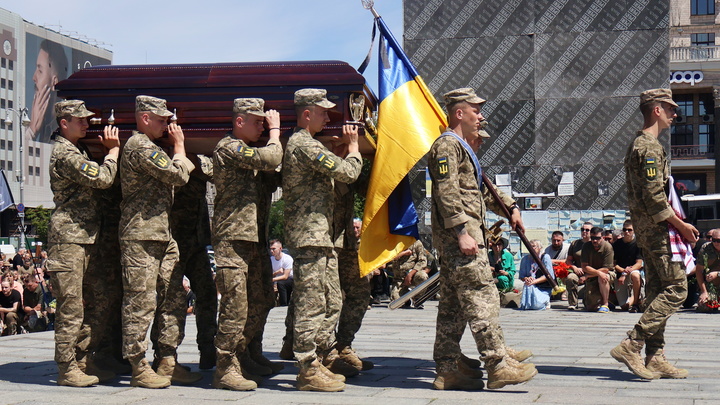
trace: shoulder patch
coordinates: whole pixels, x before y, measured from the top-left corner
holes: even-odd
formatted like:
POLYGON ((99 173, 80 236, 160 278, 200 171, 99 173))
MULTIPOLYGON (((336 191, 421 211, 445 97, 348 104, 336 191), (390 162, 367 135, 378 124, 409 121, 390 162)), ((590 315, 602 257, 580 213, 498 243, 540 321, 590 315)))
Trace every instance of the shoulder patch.
POLYGON ((88 176, 93 178, 99 176, 99 169, 87 163, 82 163, 80 169, 80 171, 84 173, 88 176))
POLYGON ((336 162, 330 157, 323 152, 319 152, 315 160, 321 164, 324 167, 332 171, 336 169, 336 162))
POLYGON ((438 173, 440 178, 444 178, 448 176, 449 169, 448 158, 446 157, 438 157, 437 160, 438 173))
POLYGON ((168 159, 161 153, 157 151, 153 151, 150 157, 152 162, 157 166, 164 169, 168 167, 169 163, 168 159))
POLYGON ((647 180, 655 180, 657 176, 657 168, 656 159, 653 157, 649 157, 645 159, 644 171, 645 169, 645 176, 647 180))
POLYGON ((244 146, 238 146, 237 150, 240 155, 246 157, 253 157, 255 154, 255 148, 244 146))

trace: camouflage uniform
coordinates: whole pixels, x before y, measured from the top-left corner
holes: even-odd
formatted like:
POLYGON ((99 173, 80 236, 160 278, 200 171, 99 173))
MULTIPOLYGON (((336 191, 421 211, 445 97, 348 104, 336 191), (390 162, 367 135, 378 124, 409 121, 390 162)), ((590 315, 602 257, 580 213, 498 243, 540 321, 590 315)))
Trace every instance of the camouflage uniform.
POLYGON ((717 308, 710 308, 707 304, 711 302, 718 301, 720 297, 718 293, 719 288, 712 282, 707 281, 708 274, 712 272, 720 272, 720 252, 714 247, 712 242, 704 244, 698 253, 696 265, 703 266, 703 276, 705 280, 705 286, 708 296, 708 301, 704 303, 698 303, 697 311, 702 312, 712 312, 717 310, 717 308))
MULTIPOLYGON (((267 146, 259 148, 250 147, 229 133, 217 144, 214 153, 214 177, 217 193, 215 199, 213 223, 213 243, 215 250, 217 288, 221 295, 218 329, 214 344, 218 350, 233 353, 242 353, 249 341, 243 330, 251 322, 248 317, 249 296, 257 289, 267 290, 260 281, 249 276, 263 272, 272 273, 263 265, 267 261, 267 253, 264 248, 264 232, 259 231, 266 222, 263 218, 268 215, 264 198, 263 176, 257 170, 273 170, 280 164, 282 157, 282 148, 278 142, 270 141, 267 146)), ((253 310, 253 336, 259 325, 258 317, 265 309, 253 310)), ((261 303, 252 303, 263 308, 268 307, 264 298, 261 303)))
MULTIPOLYGON (((80 330, 90 327, 84 320, 83 295, 83 280, 90 258, 96 253, 95 243, 100 227, 101 219, 97 189, 103 189, 111 186, 117 172, 117 160, 108 155, 101 166, 90 160, 87 152, 81 150, 64 137, 58 136, 54 141, 50 162, 50 182, 56 208, 50 220, 48 236, 49 244, 47 270, 53 273, 52 278, 53 288, 57 301, 55 328, 55 361, 60 364, 74 361, 76 349, 80 352, 86 352, 90 344, 89 339, 82 339, 83 345, 79 345, 80 330)), ((87 330, 82 333, 88 336, 87 330)))
POLYGON ((668 202, 666 190, 669 173, 669 163, 664 149, 655 136, 645 131, 638 131, 637 136, 628 148, 624 162, 629 204, 638 245, 642 250, 646 272, 646 309, 638 322, 627 334, 631 339, 645 340, 647 355, 653 355, 665 345, 664 332, 668 318, 680 308, 687 296, 687 281, 683 264, 679 262, 672 262, 667 220, 675 214, 668 202))
POLYGON ((145 134, 135 131, 125 145, 120 165, 120 173, 123 197, 121 207, 120 238, 124 296, 122 313, 123 323, 123 357, 136 358, 145 354, 147 347, 145 341, 148 329, 157 309, 160 313, 157 357, 175 356, 181 338, 180 323, 184 309, 185 292, 182 286, 182 272, 176 265, 179 259, 178 247, 170 232, 169 217, 173 202, 173 188, 185 185, 194 166, 186 157, 177 155, 171 158, 145 134))
POLYGON ((294 259, 294 283, 293 300, 295 305, 294 344, 293 350, 299 363, 310 361, 316 357, 316 350, 329 351, 334 343, 334 330, 338 320, 342 304, 336 255, 333 248, 332 231, 334 204, 334 181, 353 183, 359 175, 363 164, 360 153, 351 153, 343 160, 327 149, 306 130, 298 127, 289 140, 285 151, 282 182, 285 201, 285 235, 291 255, 294 259))
POLYGON ((417 270, 411 282, 411 286, 416 286, 428 279, 428 274, 423 270, 427 265, 427 259, 425 253, 425 248, 420 240, 416 240, 409 248, 412 253, 408 256, 404 256, 392 261, 393 281, 391 288, 391 300, 396 300, 409 291, 409 287, 403 286, 404 280, 408 273, 412 270, 417 270))
MULTIPOLYGON (((499 297, 493 278, 485 246, 485 229, 484 222, 486 206, 497 212, 501 211, 485 186, 481 191, 471 158, 456 138, 449 136, 442 136, 435 141, 430 151, 428 162, 432 183, 432 221, 433 243, 440 255, 440 280, 441 286, 434 351, 434 357, 438 374, 456 371, 461 352, 459 344, 467 321, 483 361, 492 366, 497 365, 506 355, 504 338, 499 323, 499 297), (464 255, 459 249, 457 236, 454 227, 464 224, 469 235, 478 242, 479 250, 475 256, 464 255)), ((509 207, 515 202, 498 190, 505 206, 509 207)))
POLYGON ((353 228, 354 198, 354 191, 346 183, 335 182, 335 201, 334 222, 335 248, 338 259, 338 266, 340 286, 344 294, 344 298, 336 335, 337 346, 351 346, 356 334, 360 328, 371 299, 369 277, 360 277, 358 257, 358 241, 353 228))

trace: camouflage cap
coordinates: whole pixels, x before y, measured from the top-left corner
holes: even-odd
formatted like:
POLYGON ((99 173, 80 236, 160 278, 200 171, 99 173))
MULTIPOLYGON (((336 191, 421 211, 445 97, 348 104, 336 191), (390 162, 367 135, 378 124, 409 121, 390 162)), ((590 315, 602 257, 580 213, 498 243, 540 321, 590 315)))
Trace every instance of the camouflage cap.
POLYGON ((326 97, 327 91, 324 89, 319 89, 308 88, 304 89, 300 89, 294 93, 294 106, 307 106, 316 105, 325 108, 331 108, 335 107, 335 103, 329 101, 326 97))
POLYGON ((446 107, 460 102, 465 102, 473 104, 482 104, 487 101, 477 96, 472 88, 459 88, 446 93, 443 95, 446 107))
POLYGON ((678 104, 672 100, 672 92, 670 89, 660 88, 643 91, 640 95, 640 106, 653 102, 664 102, 672 106, 677 108, 678 104))
POLYGON ((159 116, 164 117, 169 117, 173 115, 173 112, 169 111, 166 106, 166 100, 150 96, 142 95, 136 96, 136 112, 151 112, 159 116))
POLYGON ((84 101, 78 100, 65 100, 55 103, 54 108, 55 117, 59 118, 69 116, 81 118, 85 118, 94 115, 94 113, 88 110, 85 105, 84 101))
POLYGON ((490 136, 486 129, 488 125, 489 124, 487 120, 484 119, 480 121, 479 128, 479 136, 483 138, 490 138, 490 136))
POLYGON ((264 111, 264 100, 260 98, 236 98, 234 101, 233 112, 236 114, 251 114, 262 117, 266 117, 266 113, 264 111))

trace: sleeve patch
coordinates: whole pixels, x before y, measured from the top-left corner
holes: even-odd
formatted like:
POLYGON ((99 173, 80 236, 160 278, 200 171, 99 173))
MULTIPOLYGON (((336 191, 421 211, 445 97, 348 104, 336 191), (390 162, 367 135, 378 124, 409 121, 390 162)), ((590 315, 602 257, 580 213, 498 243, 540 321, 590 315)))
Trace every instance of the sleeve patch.
POLYGON ((441 157, 437 159, 437 161, 438 173, 440 178, 444 178, 448 176, 449 170, 448 158, 446 157, 441 157))
POLYGON ((323 152, 321 152, 317 155, 316 159, 322 166, 330 170, 335 170, 336 166, 336 162, 330 157, 323 152))
POLYGON ((655 180, 657 176, 657 168, 656 159, 654 158, 646 158, 645 161, 645 167, 644 165, 645 175, 647 180, 655 180))
POLYGON ((157 166, 164 169, 168 167, 169 166, 169 162, 166 156, 165 155, 157 151, 153 151, 150 157, 152 162, 157 166))
POLYGON ((99 173, 99 169, 87 163, 82 163, 80 170, 88 176, 93 178, 98 177, 99 173))
POLYGON ((255 154, 255 148, 248 147, 244 146, 239 146, 237 150, 240 155, 246 157, 253 157, 255 154))

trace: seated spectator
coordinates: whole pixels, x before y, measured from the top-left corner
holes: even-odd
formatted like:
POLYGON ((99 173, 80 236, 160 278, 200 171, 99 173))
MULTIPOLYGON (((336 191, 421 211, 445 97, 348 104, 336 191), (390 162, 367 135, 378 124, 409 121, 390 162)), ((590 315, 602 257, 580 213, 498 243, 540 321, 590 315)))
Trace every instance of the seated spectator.
POLYGON ((24 314, 23 325, 28 332, 38 332, 47 330, 47 313, 45 309, 44 295, 42 286, 37 281, 36 276, 32 274, 28 274, 23 277, 25 287, 23 295, 23 310, 24 314))
POLYGON ((371 285, 371 305, 378 305, 385 301, 390 301, 390 280, 385 268, 386 268, 385 264, 377 269, 370 273, 371 279, 370 283, 371 285))
MULTIPOLYGON (((409 292, 411 288, 416 286, 427 280, 429 269, 427 271, 427 257, 424 246, 420 240, 416 240, 411 246, 398 254, 390 264, 393 274, 390 298, 394 301, 409 292)), ((410 307, 411 303, 408 301, 405 307, 410 307)))
POLYGON ((492 246, 489 255, 489 260, 490 264, 493 268, 493 275, 496 280, 496 286, 500 292, 509 292, 513 290, 515 276, 516 270, 513 255, 506 248, 508 244, 507 239, 502 238, 498 238, 492 241, 492 246))
MULTIPOLYGON (((550 298, 552 291, 552 285, 548 280, 546 276, 534 260, 531 254, 527 254, 521 261, 520 265, 519 278, 524 284, 521 301, 519 308, 523 310, 542 310, 550 308, 550 298)), ((542 246, 539 240, 530 241, 531 246, 541 259, 545 268, 554 276, 551 259, 549 255, 542 252, 542 246)))
POLYGON ((278 306, 289 306, 294 284, 293 271, 293 266, 294 262, 292 257, 282 251, 283 245, 279 240, 275 239, 270 241, 270 258, 272 266, 273 276, 273 281, 276 285, 278 296, 278 306))
POLYGON ((608 305, 610 289, 616 278, 615 270, 613 272, 613 252, 612 245, 603 239, 603 229, 598 227, 592 227, 590 234, 591 243, 584 243, 581 255, 581 260, 583 271, 587 278, 585 299, 583 300, 585 308, 590 311, 596 311, 600 313, 608 313, 609 309, 608 305))
POLYGON ((19 276, 17 270, 11 270, 2 275, 2 280, 8 280, 11 284, 12 288, 18 292, 22 298, 24 290, 23 285, 19 280, 19 276))
POLYGON ((606 241, 611 244, 614 242, 613 233, 613 231, 609 230, 605 230, 604 232, 603 230, 602 238, 606 241))
POLYGON ((698 253, 696 267, 696 273, 699 295, 697 311, 702 312, 716 312, 720 306, 718 293, 720 292, 720 229, 714 229, 710 231, 711 240, 702 247, 698 253))
POLYGON ((8 271, 12 268, 12 265, 10 261, 4 253, 0 253, 0 259, 1 273, 3 274, 8 271))
POLYGON ((582 249, 585 243, 590 242, 590 232, 593 226, 591 222, 586 222, 582 225, 581 232, 581 239, 574 240, 570 245, 566 263, 569 267, 569 273, 565 280, 568 300, 568 310, 576 310, 578 307, 579 300, 584 294, 583 288, 587 278, 582 268, 581 257, 582 249))
POLYGON ((8 335, 14 335, 18 333, 19 327, 19 322, 22 309, 21 306, 21 297, 20 293, 12 288, 10 280, 4 278, 0 284, 2 290, 2 294, 0 294, 0 322, 3 336, 8 335))
POLYGON ((545 254, 549 255, 553 265, 557 263, 566 263, 567 258, 569 251, 570 245, 565 243, 564 238, 564 233, 560 231, 553 231, 551 238, 551 245, 546 248, 544 252, 545 254))
POLYGON ((637 245, 634 233, 634 229, 631 220, 626 220, 623 225, 623 238, 618 240, 613 244, 614 260, 614 269, 617 277, 614 286, 618 304, 623 311, 629 310, 629 312, 640 312, 641 294, 643 282, 641 271, 643 267, 643 262, 640 250, 637 245))
POLYGON ((192 291, 189 279, 183 275, 183 287, 186 294, 186 314, 195 314, 196 294, 192 291))
POLYGON ((19 271, 21 267, 22 269, 23 263, 24 263, 23 258, 27 250, 23 248, 19 248, 15 256, 13 258, 11 262, 12 268, 17 271, 19 271))

